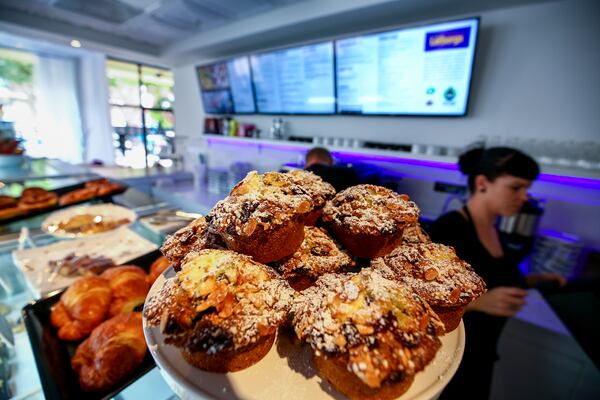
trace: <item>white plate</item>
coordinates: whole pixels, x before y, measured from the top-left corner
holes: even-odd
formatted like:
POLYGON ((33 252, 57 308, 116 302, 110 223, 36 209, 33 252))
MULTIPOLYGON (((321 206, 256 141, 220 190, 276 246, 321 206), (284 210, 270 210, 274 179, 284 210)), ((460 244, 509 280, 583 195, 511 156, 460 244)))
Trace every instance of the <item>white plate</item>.
POLYGON ((59 238, 66 238, 85 237, 105 234, 121 227, 129 225, 136 221, 137 217, 135 212, 124 207, 109 203, 104 204, 76 206, 52 213, 43 222, 41 228, 44 232, 59 238), (75 216, 85 214, 101 216, 105 221, 112 221, 125 218, 131 221, 126 224, 120 225, 110 230, 96 233, 71 233, 60 230, 55 230, 51 227, 56 226, 60 223, 65 222, 75 216))
POLYGON ((80 276, 65 276, 50 273, 50 262, 62 259, 72 253, 94 257, 102 256, 112 259, 116 265, 120 265, 140 256, 155 250, 158 246, 127 228, 110 231, 105 235, 56 242, 46 246, 17 251, 12 253, 14 263, 24 274, 28 285, 37 298, 56 290, 64 288, 72 284, 80 276))
MULTIPOLYGON (((151 353, 167 383, 181 399, 206 399, 210 398, 227 399, 312 399, 343 399, 344 397, 318 376, 312 362, 312 352, 309 346, 292 345, 287 336, 280 335, 270 352, 258 363, 242 371, 224 374, 206 372, 193 367, 184 360, 178 348, 164 344, 164 338, 158 328, 148 327, 144 317, 143 322, 146 341, 151 353)), ((432 399, 437 397, 457 370, 464 351, 465 335, 462 321, 459 328, 441 338, 442 346, 431 363, 421 372, 417 374, 411 387, 400 399, 432 399)), ((174 271, 170 268, 156 280, 149 293, 147 298, 160 290, 167 277, 174 277, 174 271)))

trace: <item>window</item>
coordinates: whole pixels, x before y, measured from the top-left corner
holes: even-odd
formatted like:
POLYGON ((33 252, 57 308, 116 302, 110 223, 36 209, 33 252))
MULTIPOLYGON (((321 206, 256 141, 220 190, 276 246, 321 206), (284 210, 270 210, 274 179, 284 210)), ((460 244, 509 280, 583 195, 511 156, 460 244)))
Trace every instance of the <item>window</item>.
POLYGON ((36 68, 37 58, 34 53, 10 49, 0 48, 0 104, 1 108, 0 117, 1 124, 0 128, 2 135, 13 136, 26 142, 22 145, 27 146, 30 154, 35 156, 35 136, 37 131, 35 115, 35 108, 34 72, 36 68))
POLYGON ((118 165, 138 168, 151 167, 157 164, 167 167, 173 164, 175 128, 174 114, 172 109, 174 101, 173 88, 173 76, 169 70, 150 66, 111 59, 107 61, 107 74, 109 82, 109 101, 115 151, 115 161, 118 165))

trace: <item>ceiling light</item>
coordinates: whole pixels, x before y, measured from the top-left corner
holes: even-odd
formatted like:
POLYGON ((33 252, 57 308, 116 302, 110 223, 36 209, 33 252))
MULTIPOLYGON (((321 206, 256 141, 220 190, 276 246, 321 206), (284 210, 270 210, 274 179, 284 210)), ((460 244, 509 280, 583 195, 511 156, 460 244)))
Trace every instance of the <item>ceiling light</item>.
POLYGON ((81 42, 77 40, 73 39, 75 40, 71 40, 70 45, 75 48, 80 48, 81 46, 81 42))

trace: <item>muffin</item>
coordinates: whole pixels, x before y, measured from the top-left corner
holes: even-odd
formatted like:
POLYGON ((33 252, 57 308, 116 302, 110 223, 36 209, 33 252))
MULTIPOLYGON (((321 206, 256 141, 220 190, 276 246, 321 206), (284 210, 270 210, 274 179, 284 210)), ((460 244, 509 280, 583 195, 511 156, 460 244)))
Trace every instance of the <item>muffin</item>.
POLYGON ((304 220, 313 207, 312 200, 301 187, 293 183, 282 173, 270 172, 260 175, 256 171, 252 171, 232 189, 230 195, 216 205, 206 217, 210 229, 220 235, 228 249, 251 256, 258 262, 265 263, 276 261, 293 254, 300 246, 304 237, 304 220))
POLYGON ((213 233, 208 230, 208 225, 204 217, 199 217, 186 226, 180 229, 173 234, 167 237, 160 250, 170 263, 174 266, 175 270, 179 269, 180 263, 187 254, 191 252, 197 252, 204 249, 222 249, 226 247, 219 236, 213 233))
POLYGON ((443 324, 427 304, 412 290, 382 276, 377 271, 366 269, 357 274, 326 274, 319 278, 314 286, 299 294, 292 304, 293 326, 299 338, 307 341, 313 347, 315 364, 321 376, 328 381, 340 392, 351 399, 391 399, 400 396, 410 387, 416 373, 422 370, 434 357, 441 345, 438 335, 443 333, 443 324))
POLYGON ((304 228, 304 239, 299 249, 290 257, 282 261, 273 264, 273 266, 290 284, 296 290, 301 291, 312 285, 318 277, 326 273, 336 273, 355 265, 353 260, 346 251, 342 249, 338 243, 330 237, 324 229, 311 226, 304 228))
POLYGON ((215 372, 233 372, 249 367, 260 360, 267 354, 275 340, 277 329, 285 320, 294 290, 270 268, 254 261, 249 257, 226 250, 203 250, 197 253, 191 253, 184 259, 181 269, 174 278, 168 280, 160 291, 147 301, 144 313, 150 326, 160 327, 166 343, 179 347, 186 361, 199 369, 215 372))
POLYGON ((423 243, 398 247, 390 254, 384 257, 376 259, 371 262, 371 268, 375 269, 388 278, 396 280, 409 286, 423 298, 433 309, 444 323, 446 332, 454 330, 459 324, 465 309, 466 305, 484 293, 486 289, 484 281, 474 271, 471 266, 459 258, 452 247, 434 243, 423 243))
POLYGON ((362 258, 373 258, 385 255, 389 253, 402 242, 403 231, 406 226, 417 223, 419 210, 415 203, 409 200, 408 195, 400 195, 386 188, 374 185, 365 184, 351 187, 337 194, 332 201, 325 206, 323 214, 323 220, 332 230, 336 239, 353 255, 362 258))
POLYGON ((321 217, 323 209, 327 201, 332 199, 335 195, 336 191, 332 185, 326 182, 320 177, 309 171, 299 170, 292 170, 287 173, 294 183, 302 187, 312 199, 313 203, 313 209, 305 218, 305 224, 311 226, 315 225, 319 218, 321 217))
POLYGON ((403 238, 402 243, 405 244, 431 243, 431 240, 428 234, 422 228, 419 223, 412 225, 406 226, 403 232, 403 238))

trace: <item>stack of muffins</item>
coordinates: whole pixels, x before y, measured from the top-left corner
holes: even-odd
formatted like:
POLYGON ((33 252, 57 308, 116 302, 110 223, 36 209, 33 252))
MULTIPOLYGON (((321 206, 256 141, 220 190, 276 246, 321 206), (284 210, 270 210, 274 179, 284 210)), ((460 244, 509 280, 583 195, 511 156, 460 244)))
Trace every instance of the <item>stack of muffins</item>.
POLYGON ((485 291, 485 285, 468 264, 458 258, 451 247, 431 243, 418 224, 419 209, 408 197, 376 185, 357 185, 336 194, 334 188, 313 173, 302 171, 259 174, 253 171, 234 187, 228 197, 218 203, 205 218, 198 219, 166 240, 162 250, 177 272, 146 304, 144 312, 149 325, 159 327, 167 343, 179 347, 186 361, 200 369, 216 372, 231 372, 252 366, 269 352, 280 326, 291 325, 298 338, 311 345, 318 373, 339 391, 350 398, 392 399, 407 391, 416 374, 432 360, 441 345, 439 337, 457 327, 466 305, 485 291))

